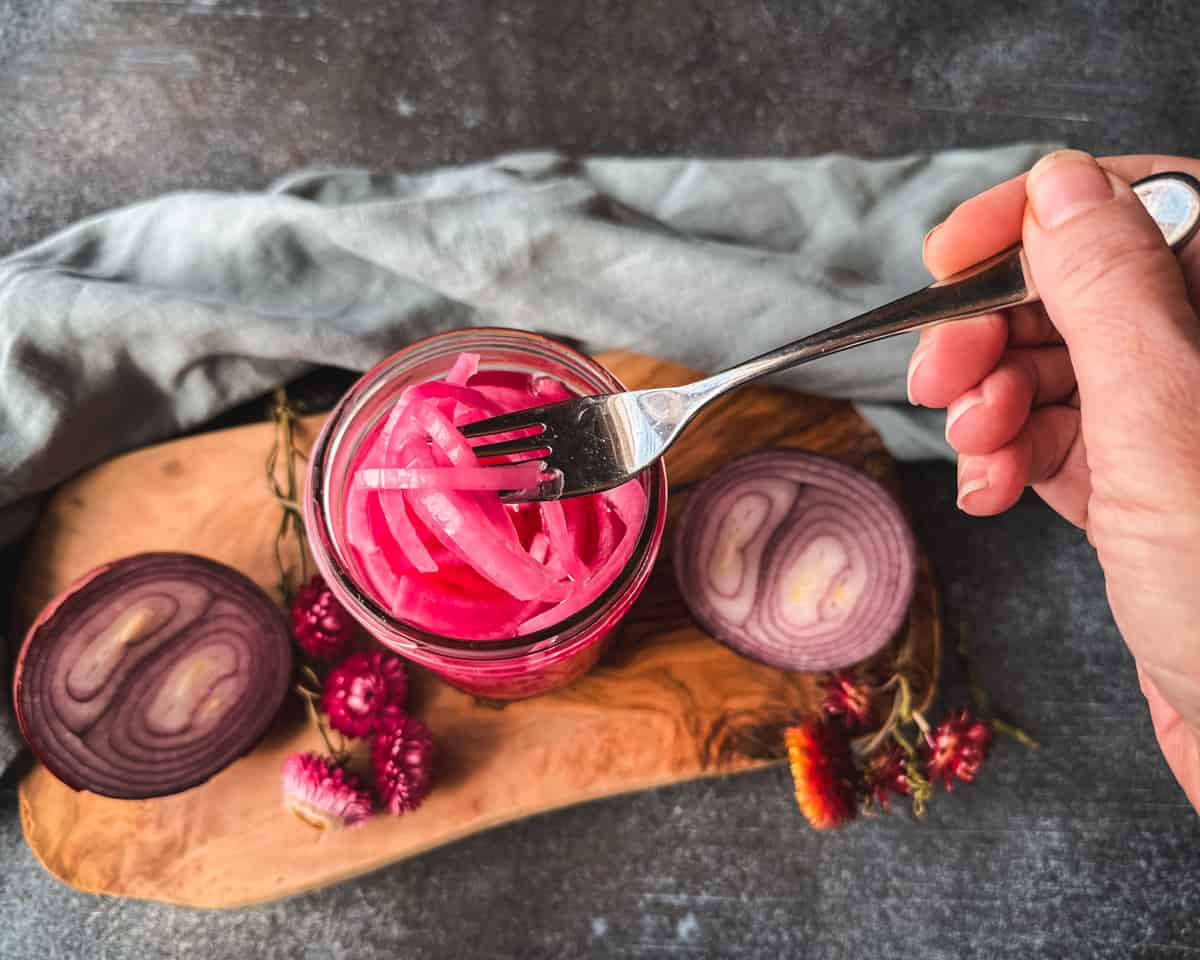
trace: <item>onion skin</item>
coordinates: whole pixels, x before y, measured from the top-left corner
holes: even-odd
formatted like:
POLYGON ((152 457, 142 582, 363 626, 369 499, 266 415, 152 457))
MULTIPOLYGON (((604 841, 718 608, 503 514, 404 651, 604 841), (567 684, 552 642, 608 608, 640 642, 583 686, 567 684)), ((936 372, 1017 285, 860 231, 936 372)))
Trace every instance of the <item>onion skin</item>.
POLYGON ((796 450, 765 450, 739 458, 720 469, 694 490, 675 530, 674 559, 678 586, 695 619, 711 635, 745 657, 790 671, 819 672, 850 666, 876 654, 904 624, 915 587, 917 563, 915 542, 901 510, 886 490, 865 474, 825 457, 796 450))
POLYGON ((282 704, 291 679, 292 643, 282 611, 263 590, 237 571, 209 559, 180 553, 147 553, 121 559, 90 571, 44 608, 25 636, 14 675, 14 702, 21 731, 38 759, 69 787, 121 799, 142 799, 181 792, 206 781, 258 744, 282 704))

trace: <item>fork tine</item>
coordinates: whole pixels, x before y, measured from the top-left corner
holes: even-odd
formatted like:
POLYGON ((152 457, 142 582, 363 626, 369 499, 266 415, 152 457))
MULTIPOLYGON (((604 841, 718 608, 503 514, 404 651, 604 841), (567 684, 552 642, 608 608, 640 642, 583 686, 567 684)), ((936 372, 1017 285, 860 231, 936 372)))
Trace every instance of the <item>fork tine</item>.
POLYGON ((540 408, 533 408, 499 415, 494 417, 461 426, 460 431, 466 438, 474 438, 496 433, 508 432, 535 427, 541 428, 545 426, 539 419, 540 408))
POLYGON ((487 457, 526 453, 541 449, 549 450, 549 445, 542 433, 531 436, 474 446, 473 450, 477 457, 487 457))

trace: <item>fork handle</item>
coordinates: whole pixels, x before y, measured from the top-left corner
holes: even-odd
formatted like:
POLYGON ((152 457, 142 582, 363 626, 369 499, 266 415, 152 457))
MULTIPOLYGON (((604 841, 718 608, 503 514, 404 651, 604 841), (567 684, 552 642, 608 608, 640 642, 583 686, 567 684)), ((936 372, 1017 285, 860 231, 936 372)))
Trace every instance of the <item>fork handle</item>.
MULTIPOLYGON (((979 264, 883 306, 770 351, 755 358, 690 385, 685 391, 701 406, 717 396, 753 380, 819 358, 933 324, 972 317, 1000 309, 1039 300, 1023 249, 1017 245, 979 264)), ((1132 187, 1176 253, 1191 239, 1200 223, 1200 182, 1185 173, 1160 173, 1135 182, 1132 187)))

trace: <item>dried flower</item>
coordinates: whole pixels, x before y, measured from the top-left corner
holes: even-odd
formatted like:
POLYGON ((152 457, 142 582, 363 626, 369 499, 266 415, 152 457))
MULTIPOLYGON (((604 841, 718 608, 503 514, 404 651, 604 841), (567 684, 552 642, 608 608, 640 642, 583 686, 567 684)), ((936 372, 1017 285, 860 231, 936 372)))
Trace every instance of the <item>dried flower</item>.
POLYGON ((371 795, 364 789, 359 788, 357 779, 336 767, 331 767, 326 759, 314 753, 297 753, 288 758, 282 770, 283 801, 285 808, 305 824, 319 830, 335 830, 359 826, 372 814, 371 795))
POLYGON ((785 740, 798 803, 802 812, 814 828, 821 830, 841 825, 854 818, 856 811, 856 778, 848 739, 843 727, 818 719, 812 719, 785 730, 785 740))
POLYGON ((320 575, 314 575, 298 592, 291 606, 291 620, 293 636, 301 648, 311 656, 326 659, 331 659, 341 655, 345 650, 355 631, 355 624, 349 614, 336 598, 320 575))
POLYGON ((964 709, 946 717, 926 736, 927 748, 926 767, 929 779, 935 782, 940 776, 947 790, 951 790, 954 778, 971 783, 986 756, 992 737, 992 730, 984 723, 974 718, 964 709))
POLYGON ((407 690, 407 678, 399 657, 380 651, 370 653, 360 652, 352 654, 330 672, 325 681, 321 701, 321 708, 328 715, 330 726, 349 737, 363 737, 392 729, 403 720, 403 705, 407 690))
POLYGON ((391 730, 377 735, 373 741, 372 758, 377 796, 383 808, 397 815, 416 809, 427 795, 430 786, 435 747, 431 734, 422 722, 412 717, 406 717, 391 730))
POLYGON ((866 729, 872 724, 874 714, 870 684, 853 671, 842 670, 826 675, 820 682, 824 695, 822 706, 825 713, 841 717, 848 730, 854 732, 866 729))
POLYGON ((904 750, 896 743, 889 743, 877 750, 866 759, 864 766, 864 779, 868 795, 883 809, 890 812, 890 795, 895 794, 907 797, 911 792, 907 766, 908 761, 904 750))

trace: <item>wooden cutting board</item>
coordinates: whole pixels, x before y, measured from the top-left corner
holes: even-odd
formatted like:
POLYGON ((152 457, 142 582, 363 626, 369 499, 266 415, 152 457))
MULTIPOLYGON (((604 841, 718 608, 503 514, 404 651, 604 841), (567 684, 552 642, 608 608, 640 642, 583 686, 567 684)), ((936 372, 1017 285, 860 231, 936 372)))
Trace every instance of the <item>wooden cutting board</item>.
MULTIPOLYGON (((299 749, 319 749, 319 739, 295 704, 280 717, 262 745, 207 783, 177 796, 145 801, 122 801, 71 791, 38 764, 20 781, 20 809, 25 838, 46 868, 65 883, 86 891, 208 907, 231 907, 288 896, 360 874, 496 825, 583 801, 711 775, 736 773, 779 762, 779 733, 784 722, 816 709, 816 678, 750 663, 710 639, 692 624, 674 585, 669 547, 672 526, 692 486, 733 455, 774 445, 816 450, 861 467, 895 491, 897 476, 877 434, 847 404, 754 386, 722 400, 687 432, 668 457, 671 518, 657 572, 622 626, 621 637, 595 670, 564 690, 500 708, 477 702, 420 669, 412 669, 411 709, 428 723, 440 745, 436 787, 419 811, 402 817, 376 816, 362 830, 318 834, 281 810, 278 774, 286 756, 299 749)), ((116 458, 69 482, 53 499, 32 544, 17 593, 19 628, 28 624, 45 603, 94 565, 147 550, 180 550, 206 555, 240 569, 268 589, 278 580, 271 551, 280 513, 266 490, 264 463, 272 442, 272 426, 266 423, 170 442, 116 458)), ((933 695, 940 649, 939 603, 924 560, 907 636, 929 677, 921 698, 933 695)), ((630 387, 673 385, 691 378, 688 370, 628 352, 598 358, 630 387)), ((311 443, 321 418, 304 420, 302 442, 311 443)), ((797 811, 796 830, 808 829, 797 811)))

